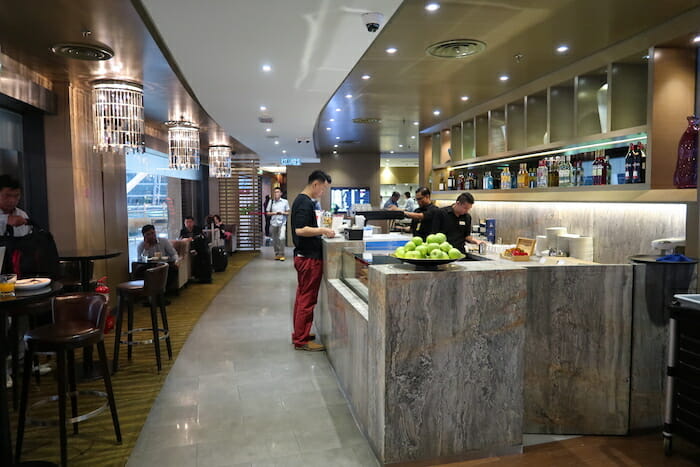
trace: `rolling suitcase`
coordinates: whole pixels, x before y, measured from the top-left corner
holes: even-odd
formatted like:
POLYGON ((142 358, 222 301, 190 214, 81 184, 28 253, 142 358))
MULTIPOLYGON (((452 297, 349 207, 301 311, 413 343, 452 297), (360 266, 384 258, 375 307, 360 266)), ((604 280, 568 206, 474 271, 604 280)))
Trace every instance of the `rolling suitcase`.
POLYGON ((226 252, 223 247, 213 247, 211 250, 212 264, 215 272, 221 272, 225 270, 227 266, 228 262, 228 257, 226 252))

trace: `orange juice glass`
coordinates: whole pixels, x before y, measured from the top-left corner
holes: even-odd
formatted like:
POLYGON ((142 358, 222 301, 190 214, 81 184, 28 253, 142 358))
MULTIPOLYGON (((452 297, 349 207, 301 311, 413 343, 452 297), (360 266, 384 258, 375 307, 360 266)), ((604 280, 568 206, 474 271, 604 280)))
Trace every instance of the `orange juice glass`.
POLYGON ((0 277, 0 295, 14 295, 15 291, 15 284, 17 276, 14 274, 2 274, 0 277))

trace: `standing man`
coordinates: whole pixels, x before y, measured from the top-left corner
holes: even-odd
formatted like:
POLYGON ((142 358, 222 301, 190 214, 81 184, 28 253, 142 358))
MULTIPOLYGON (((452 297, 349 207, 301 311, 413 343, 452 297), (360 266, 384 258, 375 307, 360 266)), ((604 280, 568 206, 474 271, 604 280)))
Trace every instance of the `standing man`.
POLYGON ((441 232, 445 234, 448 242, 462 253, 465 254, 465 242, 475 244, 485 243, 482 240, 474 239, 471 235, 471 217, 468 213, 471 209, 474 203, 474 198, 470 193, 466 192, 459 195, 455 203, 450 206, 438 209, 434 217, 432 229, 433 233, 441 232))
POLYGON ((416 190, 415 198, 419 207, 413 212, 406 210, 403 214, 412 220, 410 228, 410 231, 413 236, 419 236, 425 241, 428 235, 432 233, 432 227, 434 216, 439 209, 431 200, 431 191, 426 187, 421 187, 416 190))
POLYGON ((404 193, 405 199, 406 197, 406 202, 404 206, 404 210, 408 212, 414 212, 416 208, 415 202, 414 201, 411 197, 411 193, 407 191, 407 192, 404 193))
POLYGON ((278 187, 273 190, 273 197, 270 201, 266 214, 270 219, 270 233, 275 254, 275 260, 285 261, 284 251, 286 240, 286 229, 287 217, 289 213, 289 205, 287 200, 282 197, 282 190, 278 187))
POLYGON ((294 252, 294 265, 297 272, 298 280, 293 316, 293 328, 292 340, 296 350, 315 351, 325 351, 325 346, 310 341, 316 338, 311 332, 313 320, 313 311, 317 302, 319 289, 323 271, 322 243, 321 236, 334 237, 336 232, 327 228, 320 228, 317 223, 313 198, 319 199, 331 183, 331 177, 323 171, 317 170, 309 175, 307 185, 294 201, 291 212, 292 222, 292 234, 295 247, 294 252))
POLYGON ((391 210, 398 209, 398 201, 400 197, 400 193, 396 191, 394 191, 391 196, 385 203, 383 206, 383 209, 387 209, 391 210))

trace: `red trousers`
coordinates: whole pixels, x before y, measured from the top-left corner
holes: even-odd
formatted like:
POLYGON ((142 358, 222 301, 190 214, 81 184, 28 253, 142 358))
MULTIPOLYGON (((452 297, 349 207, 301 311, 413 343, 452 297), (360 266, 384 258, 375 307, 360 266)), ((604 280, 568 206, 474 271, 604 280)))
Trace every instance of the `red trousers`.
POLYGON ((295 346, 301 346, 307 343, 311 329, 313 318, 313 311, 318 299, 318 294, 322 277, 323 269, 323 261, 319 259, 308 258, 296 256, 294 258, 294 266, 297 271, 298 283, 294 307, 293 320, 294 331, 292 335, 292 340, 295 346))

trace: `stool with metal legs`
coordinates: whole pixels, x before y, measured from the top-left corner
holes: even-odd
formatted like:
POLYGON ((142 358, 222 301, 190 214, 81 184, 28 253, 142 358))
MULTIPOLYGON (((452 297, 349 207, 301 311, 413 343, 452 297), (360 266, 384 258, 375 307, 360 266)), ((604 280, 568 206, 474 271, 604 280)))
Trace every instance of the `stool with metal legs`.
POLYGON ((31 419, 28 415, 28 399, 31 374, 32 356, 35 351, 56 352, 58 389, 58 395, 34 404, 32 409, 58 399, 59 413, 58 421, 60 436, 61 466, 67 465, 67 441, 66 424, 72 424, 74 433, 78 434, 78 423, 101 413, 109 406, 117 442, 121 444, 121 434, 104 343, 104 330, 107 313, 105 299, 102 295, 91 293, 77 293, 56 297, 52 301, 53 323, 30 330, 26 333, 24 338, 27 345, 18 427, 16 454, 16 462, 20 460, 26 421, 45 425, 54 423, 31 419), (77 391, 75 379, 74 350, 88 345, 96 345, 103 370, 103 375, 106 393, 95 391, 77 391), (106 403, 91 412, 82 415, 78 414, 78 395, 92 395, 106 398, 106 403), (66 418, 66 398, 68 394, 71 402, 71 418, 66 418), (68 379, 69 391, 65 388, 68 379))
POLYGON ((118 370, 120 344, 128 344, 127 355, 129 362, 132 357, 132 346, 143 344, 154 344, 155 354, 158 372, 162 369, 160 347, 160 340, 165 340, 169 359, 172 359, 172 348, 170 339, 164 295, 167 282, 168 264, 160 263, 151 268, 144 271, 144 280, 131 281, 122 283, 117 286, 118 298, 118 308, 115 326, 115 344, 113 358, 113 373, 118 370), (151 320, 151 328, 134 328, 134 302, 139 298, 147 298, 149 304, 151 320), (133 334, 146 331, 152 332, 152 338, 138 341, 133 340, 133 334), (128 327, 127 332, 122 332, 123 312, 127 311, 128 327), (163 327, 159 329, 158 324, 157 308, 159 308, 163 327), (125 333, 127 337, 126 341, 122 340, 125 333))

